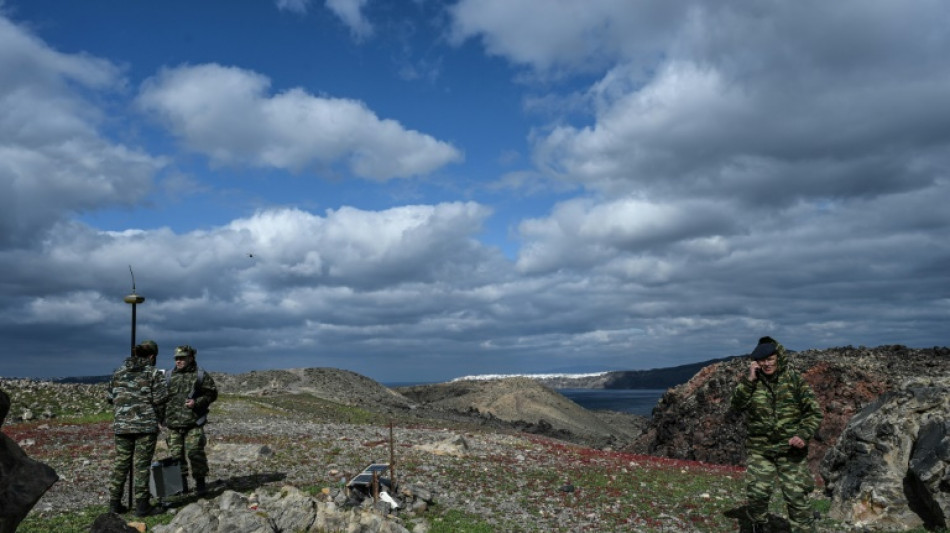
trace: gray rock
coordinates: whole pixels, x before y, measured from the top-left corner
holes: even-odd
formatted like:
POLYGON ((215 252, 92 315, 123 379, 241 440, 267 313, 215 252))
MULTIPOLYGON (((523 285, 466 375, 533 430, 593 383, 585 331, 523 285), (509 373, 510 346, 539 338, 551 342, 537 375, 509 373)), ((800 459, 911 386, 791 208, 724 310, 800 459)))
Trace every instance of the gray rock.
POLYGON ((241 509, 247 509, 249 504, 249 499, 243 495, 234 491, 227 490, 223 492, 219 498, 219 506, 222 510, 241 509))
POLYGON ((946 527, 950 518, 950 380, 944 379, 927 382, 906 383, 901 389, 883 395, 852 418, 834 447, 830 449, 821 462, 820 471, 832 501, 830 517, 862 527, 906 529, 917 527, 946 527))
POLYGON ((198 531, 212 533, 289 533, 311 531, 350 531, 362 533, 408 533, 397 518, 375 508, 370 498, 366 509, 343 509, 332 502, 319 502, 293 486, 284 486, 279 491, 259 494, 256 500, 228 490, 214 500, 203 500, 184 507, 169 524, 155 527, 155 533, 188 533, 198 531))
POLYGON ((308 531, 316 519, 316 502, 297 488, 290 486, 283 486, 279 492, 271 495, 264 494, 260 496, 259 505, 268 510, 268 515, 277 531, 308 531))

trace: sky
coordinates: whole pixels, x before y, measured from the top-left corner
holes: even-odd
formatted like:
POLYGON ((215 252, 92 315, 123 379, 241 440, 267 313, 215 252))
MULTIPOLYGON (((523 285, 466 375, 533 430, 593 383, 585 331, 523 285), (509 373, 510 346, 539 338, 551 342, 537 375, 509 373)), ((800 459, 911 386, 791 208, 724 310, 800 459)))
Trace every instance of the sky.
POLYGON ((109 374, 130 351, 132 307, 122 300, 134 290, 146 300, 136 307, 136 338, 157 340, 160 366, 170 367, 175 345, 192 344, 201 367, 220 372, 315 367, 348 369, 381 382, 440 381, 463 375, 651 369, 749 353, 760 336, 771 335, 793 350, 842 346, 946 346, 950 308, 950 7, 945 0, 660 1, 600 0, 165 0, 161 2, 0 0, 0 377, 53 377, 109 374))

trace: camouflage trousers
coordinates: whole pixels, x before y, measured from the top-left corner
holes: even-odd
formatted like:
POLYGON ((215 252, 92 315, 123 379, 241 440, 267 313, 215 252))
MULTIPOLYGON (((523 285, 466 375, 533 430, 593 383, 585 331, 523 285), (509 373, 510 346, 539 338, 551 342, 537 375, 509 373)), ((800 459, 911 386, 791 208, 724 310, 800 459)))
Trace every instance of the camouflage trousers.
POLYGON ((157 433, 136 433, 132 434, 115 434, 115 461, 110 483, 110 501, 121 501, 126 481, 129 477, 129 471, 134 459, 133 492, 135 501, 141 501, 150 499, 149 484, 150 467, 157 441, 157 433))
POLYGON ((814 531, 814 517, 808 499, 809 494, 814 488, 814 482, 807 463, 807 452, 795 450, 790 453, 774 454, 763 454, 749 451, 747 463, 747 496, 748 500, 747 511, 752 522, 756 524, 767 523, 768 509, 774 485, 777 481, 787 508, 792 533, 809 532, 814 531))
POLYGON ((191 427, 189 428, 168 428, 169 433, 167 441, 170 456, 180 459, 180 466, 183 477, 187 476, 189 472, 189 463, 193 479, 205 478, 208 474, 209 468, 205 448, 207 440, 202 427, 191 427))

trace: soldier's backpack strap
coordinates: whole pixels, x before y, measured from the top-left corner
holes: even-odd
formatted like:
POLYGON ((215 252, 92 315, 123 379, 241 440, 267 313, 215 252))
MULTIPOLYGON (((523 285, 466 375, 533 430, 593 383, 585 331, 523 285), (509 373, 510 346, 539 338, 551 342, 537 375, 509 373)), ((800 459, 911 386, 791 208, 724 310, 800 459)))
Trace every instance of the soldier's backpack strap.
POLYGON ((194 399, 196 396, 203 382, 205 375, 205 371, 199 367, 196 373, 196 380, 194 384, 191 392, 188 397, 190 399, 194 399))
MULTIPOLYGON (((205 373, 203 369, 198 368, 196 375, 196 381, 189 398, 193 398, 196 394, 196 390, 200 387, 203 382, 204 377, 205 373)), ((171 382, 172 370, 168 370, 170 371, 165 372, 166 382, 169 386, 171 382)))
MULTIPOLYGON (((205 371, 199 367, 196 373, 196 379, 191 392, 188 397, 190 399, 194 399, 196 396, 205 376, 205 371)), ((196 410, 195 413, 198 417, 195 424, 200 427, 206 423, 209 409, 205 408, 206 409, 196 410)))

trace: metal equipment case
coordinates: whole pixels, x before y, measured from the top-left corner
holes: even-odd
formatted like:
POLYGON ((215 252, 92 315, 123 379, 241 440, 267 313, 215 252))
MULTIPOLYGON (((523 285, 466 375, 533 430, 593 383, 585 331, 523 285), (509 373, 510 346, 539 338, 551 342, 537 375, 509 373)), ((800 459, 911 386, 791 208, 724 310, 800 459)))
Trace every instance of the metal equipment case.
POLYGON ((150 475, 149 486, 152 496, 159 499, 169 496, 181 493, 183 489, 182 477, 181 472, 180 463, 177 458, 167 458, 153 462, 150 468, 150 475))

